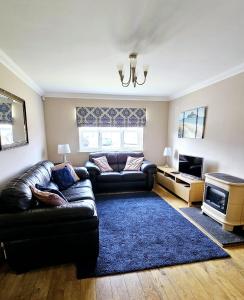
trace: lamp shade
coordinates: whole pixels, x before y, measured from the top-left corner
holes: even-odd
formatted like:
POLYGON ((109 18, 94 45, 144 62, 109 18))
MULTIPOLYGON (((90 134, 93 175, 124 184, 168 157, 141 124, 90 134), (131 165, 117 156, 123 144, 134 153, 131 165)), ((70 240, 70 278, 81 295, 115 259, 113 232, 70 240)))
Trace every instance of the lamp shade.
POLYGON ((71 153, 69 144, 59 144, 58 147, 58 154, 64 154, 71 153))
POLYGON ((172 154, 172 152, 171 147, 165 147, 163 155, 167 157, 171 156, 172 154))

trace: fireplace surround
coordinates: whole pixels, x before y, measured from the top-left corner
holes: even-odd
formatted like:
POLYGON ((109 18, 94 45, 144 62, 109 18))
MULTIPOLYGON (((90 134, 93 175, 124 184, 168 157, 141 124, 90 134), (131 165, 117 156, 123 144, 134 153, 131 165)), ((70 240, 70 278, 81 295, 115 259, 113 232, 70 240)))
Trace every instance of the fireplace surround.
POLYGON ((210 173, 206 174, 204 194, 204 199, 202 207, 202 213, 207 215, 211 217, 218 222, 222 224, 223 229, 229 231, 233 231, 235 226, 244 226, 244 179, 243 179, 226 174, 222 173, 210 173))

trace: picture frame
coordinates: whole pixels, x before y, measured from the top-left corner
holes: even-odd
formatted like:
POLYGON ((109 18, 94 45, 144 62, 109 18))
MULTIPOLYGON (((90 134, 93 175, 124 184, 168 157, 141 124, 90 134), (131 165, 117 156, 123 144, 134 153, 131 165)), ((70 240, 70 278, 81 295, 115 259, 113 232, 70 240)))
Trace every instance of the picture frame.
POLYGON ((180 113, 179 120, 178 134, 178 138, 204 139, 205 127, 206 117, 207 107, 196 107, 198 108, 191 109, 180 113))

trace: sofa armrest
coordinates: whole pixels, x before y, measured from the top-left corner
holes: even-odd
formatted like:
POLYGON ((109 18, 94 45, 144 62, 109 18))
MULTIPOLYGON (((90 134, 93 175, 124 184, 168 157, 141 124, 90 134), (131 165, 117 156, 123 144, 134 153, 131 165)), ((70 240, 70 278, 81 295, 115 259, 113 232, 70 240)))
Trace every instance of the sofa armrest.
MULTIPOLYGON (((48 208, 34 209, 18 213, 14 213, 2 214, 0 216, 0 228, 2 229, 12 227, 29 225, 32 226, 46 224, 54 224, 58 222, 67 222, 84 219, 91 218, 96 214, 95 203, 91 200, 84 200, 86 201, 81 201, 74 203, 70 203, 60 206, 48 208)), ((1 236, 1 229, 0 234, 1 236)))
POLYGON ((155 173, 156 173, 157 168, 156 164, 153 163, 149 161, 145 160, 144 160, 142 165, 141 167, 141 171, 145 173, 150 172, 154 174, 155 173))
POLYGON ((84 180, 89 178, 89 174, 86 168, 84 167, 74 167, 74 169, 77 175, 80 179, 80 180, 84 180))
POLYGON ((88 160, 85 164, 85 167, 88 171, 90 175, 91 173, 97 175, 99 175, 101 172, 98 166, 95 164, 89 161, 88 160))

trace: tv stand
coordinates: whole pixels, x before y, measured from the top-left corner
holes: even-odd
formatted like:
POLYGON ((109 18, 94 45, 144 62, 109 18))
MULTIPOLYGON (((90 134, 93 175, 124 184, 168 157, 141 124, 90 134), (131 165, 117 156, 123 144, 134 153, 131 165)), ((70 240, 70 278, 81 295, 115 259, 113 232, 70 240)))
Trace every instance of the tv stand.
POLYGON ((201 202, 203 199, 204 185, 204 181, 185 174, 184 175, 180 173, 176 170, 172 168, 166 167, 161 167, 157 167, 157 172, 156 179, 157 183, 176 195, 184 200, 188 203, 188 206, 191 206, 193 202, 201 202))
MULTIPOLYGON (((194 180, 200 180, 198 178, 192 175, 187 174, 178 172, 179 175, 180 173, 182 177, 184 177, 194 180)), ((174 173, 173 171, 172 173, 174 173)))

